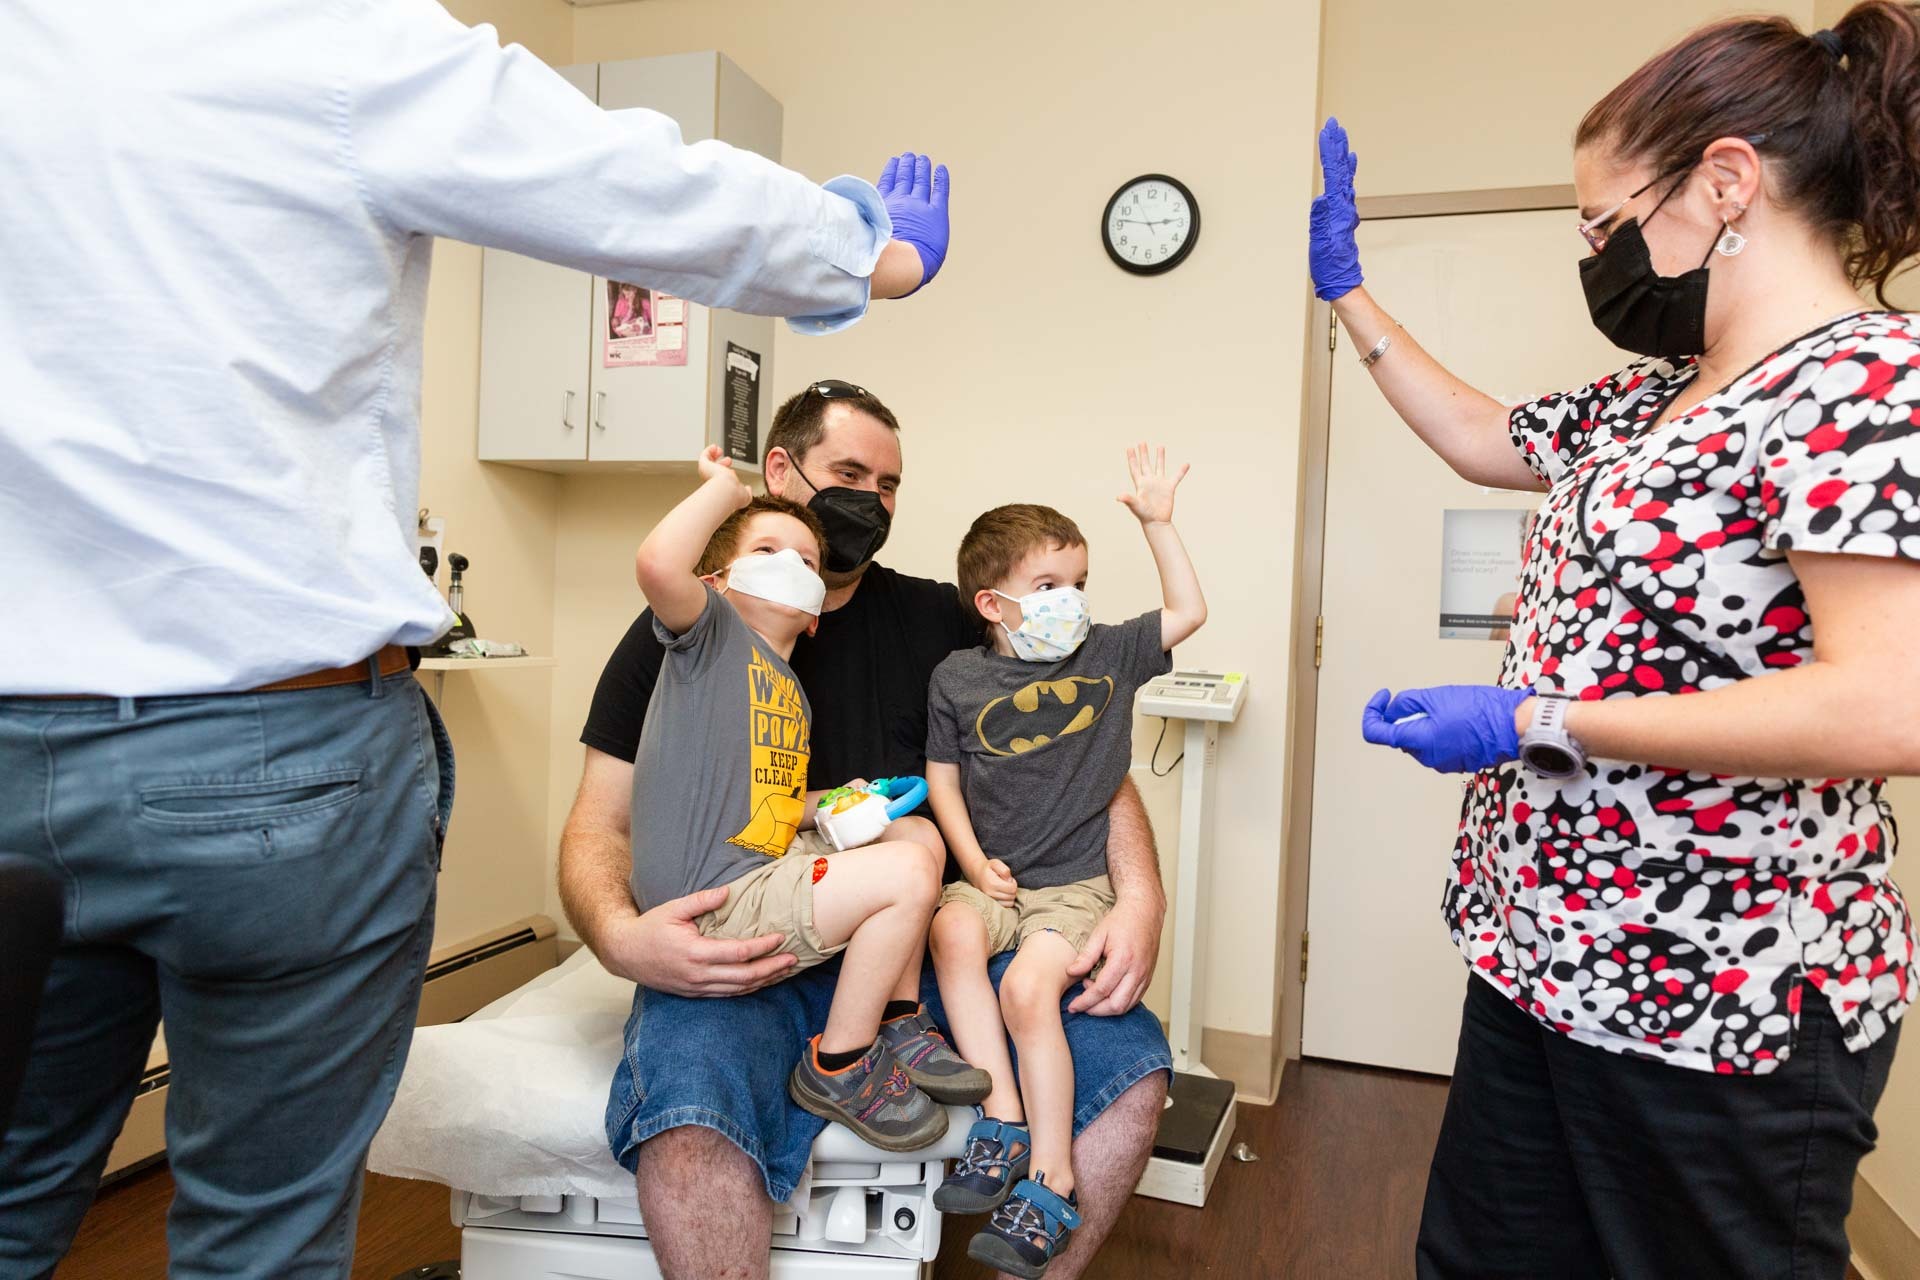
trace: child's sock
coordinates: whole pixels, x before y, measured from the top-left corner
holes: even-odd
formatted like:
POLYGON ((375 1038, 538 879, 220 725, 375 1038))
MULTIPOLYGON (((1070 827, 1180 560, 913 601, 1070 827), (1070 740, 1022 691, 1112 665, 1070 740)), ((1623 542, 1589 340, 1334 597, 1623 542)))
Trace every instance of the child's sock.
POLYGON ((900 1018, 912 1016, 918 1012, 920 1007, 919 1002, 911 1000, 890 1000, 883 1010, 882 1021, 892 1021, 900 1018))
POLYGON ((816 1049, 816 1061, 822 1070, 831 1073, 836 1073, 852 1066, 866 1054, 866 1048, 838 1053, 816 1049))

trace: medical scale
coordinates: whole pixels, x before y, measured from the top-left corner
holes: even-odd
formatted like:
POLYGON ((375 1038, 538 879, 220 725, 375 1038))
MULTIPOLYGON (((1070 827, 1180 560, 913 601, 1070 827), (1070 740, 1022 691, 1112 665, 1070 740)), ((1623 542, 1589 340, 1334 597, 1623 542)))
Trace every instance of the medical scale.
POLYGON ((1136 712, 1182 722, 1184 742, 1179 841, 1175 885, 1171 1019, 1169 1028, 1174 1070, 1152 1157, 1137 1189, 1140 1194, 1203 1208, 1235 1129, 1234 1085, 1217 1077, 1200 1059, 1204 989, 1208 864, 1213 845, 1213 769, 1221 725, 1236 720, 1247 698, 1248 682, 1244 673, 1177 670, 1149 681, 1137 694, 1136 712))

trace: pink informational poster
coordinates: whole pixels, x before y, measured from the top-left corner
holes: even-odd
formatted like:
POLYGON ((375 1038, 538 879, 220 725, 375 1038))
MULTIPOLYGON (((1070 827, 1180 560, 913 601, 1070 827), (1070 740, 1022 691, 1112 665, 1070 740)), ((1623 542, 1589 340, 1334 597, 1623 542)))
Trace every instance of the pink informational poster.
POLYGON ((602 367, 611 368, 638 366, 682 366, 687 363, 686 334, 686 301, 642 286, 609 280, 607 284, 607 329, 602 367))

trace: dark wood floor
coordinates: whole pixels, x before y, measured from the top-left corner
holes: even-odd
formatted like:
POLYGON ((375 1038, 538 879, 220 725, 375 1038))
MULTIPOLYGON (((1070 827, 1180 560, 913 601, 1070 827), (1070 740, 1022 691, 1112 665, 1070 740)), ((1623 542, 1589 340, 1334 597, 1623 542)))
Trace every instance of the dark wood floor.
MULTIPOLYGON (((1164 1277, 1292 1277, 1368 1279, 1409 1276, 1412 1245, 1431 1147, 1438 1131, 1446 1084, 1433 1078, 1318 1062, 1291 1063, 1275 1107, 1240 1109, 1239 1134, 1261 1158, 1256 1164, 1227 1161, 1205 1211, 1139 1198, 1123 1216, 1099 1262, 1099 1280, 1159 1280, 1164 1277)), ((164 1276, 164 1215, 172 1180, 160 1166, 103 1191, 55 1280, 142 1280, 164 1276)), ((439 1185, 369 1176, 360 1228, 354 1280, 387 1280, 420 1263, 457 1257, 459 1241, 448 1217, 448 1193, 439 1185)), ((987 1274, 964 1256, 971 1223, 949 1219, 935 1280, 975 1280, 987 1274)))

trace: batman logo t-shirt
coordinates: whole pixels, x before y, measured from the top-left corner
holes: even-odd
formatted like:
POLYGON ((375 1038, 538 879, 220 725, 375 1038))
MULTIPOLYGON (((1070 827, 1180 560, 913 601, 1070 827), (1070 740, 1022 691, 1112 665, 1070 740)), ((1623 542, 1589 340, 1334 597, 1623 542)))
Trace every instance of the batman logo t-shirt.
POLYGON ((1076 653, 1057 663, 1035 663, 997 654, 987 646, 953 653, 935 670, 929 692, 928 761, 959 765, 971 823, 987 857, 1003 860, 1023 888, 1055 887, 1106 874, 1107 809, 1130 767, 1132 704, 1139 685, 1171 669, 1171 658, 1162 646, 1161 611, 1155 610, 1120 625, 1095 625, 1076 653))

